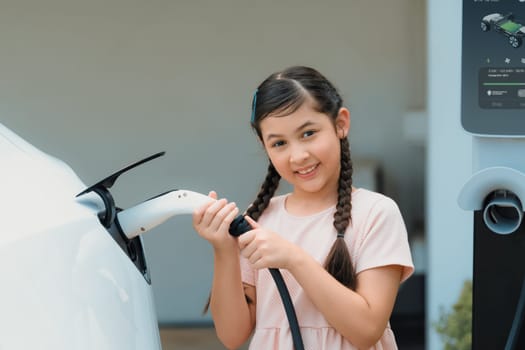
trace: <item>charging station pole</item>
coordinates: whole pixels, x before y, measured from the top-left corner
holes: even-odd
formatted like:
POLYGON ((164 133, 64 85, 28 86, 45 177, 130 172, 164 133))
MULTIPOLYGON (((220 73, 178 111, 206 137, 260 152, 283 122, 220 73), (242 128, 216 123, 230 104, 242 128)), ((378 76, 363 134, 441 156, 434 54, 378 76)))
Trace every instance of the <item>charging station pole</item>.
POLYGON ((525 310, 525 225, 523 221, 525 197, 525 44, 525 2, 518 0, 463 0, 462 45, 462 94, 461 125, 473 138, 473 174, 462 189, 458 199, 459 207, 473 212, 474 233, 472 349, 525 349, 525 332, 521 332, 525 310))

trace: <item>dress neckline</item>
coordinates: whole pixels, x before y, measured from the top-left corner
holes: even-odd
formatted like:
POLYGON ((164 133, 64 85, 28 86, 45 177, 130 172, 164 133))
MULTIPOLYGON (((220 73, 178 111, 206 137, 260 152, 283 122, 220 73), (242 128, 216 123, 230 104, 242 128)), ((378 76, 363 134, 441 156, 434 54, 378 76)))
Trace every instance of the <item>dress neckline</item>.
MULTIPOLYGON (((279 205, 283 211, 288 217, 296 219, 311 219, 319 217, 324 215, 329 212, 333 212, 335 210, 336 206, 335 204, 328 207, 317 212, 311 214, 303 215, 298 215, 290 213, 286 207, 286 203, 287 199, 291 194, 292 193, 288 193, 282 196, 281 196, 279 205)), ((355 188, 352 192, 352 199, 359 191, 360 193, 360 188, 355 188)))

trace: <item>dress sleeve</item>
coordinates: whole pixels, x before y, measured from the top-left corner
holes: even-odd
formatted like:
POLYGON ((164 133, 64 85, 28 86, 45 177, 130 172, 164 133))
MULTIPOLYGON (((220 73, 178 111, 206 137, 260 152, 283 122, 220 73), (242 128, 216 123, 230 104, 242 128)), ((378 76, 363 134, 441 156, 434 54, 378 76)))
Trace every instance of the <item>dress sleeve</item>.
POLYGON ((240 260, 241 276, 242 282, 250 285, 255 286, 256 275, 256 271, 251 266, 251 265, 248 260, 241 255, 240 260))
POLYGON ((358 243, 358 247, 356 261, 356 273, 373 268, 390 265, 399 265, 403 267, 402 280, 403 282, 413 273, 414 269, 410 250, 408 242, 406 227, 399 209, 396 203, 391 199, 387 197, 383 197, 373 205, 363 226, 364 232, 361 233, 361 238, 358 243))

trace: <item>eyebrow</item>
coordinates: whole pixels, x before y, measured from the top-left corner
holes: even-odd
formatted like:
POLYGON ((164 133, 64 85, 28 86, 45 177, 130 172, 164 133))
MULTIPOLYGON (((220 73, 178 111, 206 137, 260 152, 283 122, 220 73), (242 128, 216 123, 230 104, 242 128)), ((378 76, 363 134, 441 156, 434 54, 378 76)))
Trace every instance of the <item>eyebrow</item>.
MULTIPOLYGON (((307 121, 301 125, 297 128, 296 128, 295 132, 298 132, 304 129, 313 125, 315 125, 315 122, 309 121, 307 121)), ((266 138, 267 142, 268 141, 273 138, 280 138, 283 136, 280 134, 269 134, 266 138)))

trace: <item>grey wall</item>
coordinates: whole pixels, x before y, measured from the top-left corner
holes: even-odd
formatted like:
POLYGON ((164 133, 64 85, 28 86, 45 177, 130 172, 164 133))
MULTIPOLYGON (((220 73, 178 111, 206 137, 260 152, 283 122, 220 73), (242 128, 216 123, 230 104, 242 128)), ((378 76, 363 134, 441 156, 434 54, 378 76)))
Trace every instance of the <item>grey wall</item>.
MULTIPOLYGON (((0 121, 43 150, 66 161, 87 184, 95 182, 107 174, 146 155, 163 150, 167 155, 122 177, 114 188, 117 203, 124 208, 168 189, 183 188, 204 192, 214 189, 245 207, 256 192, 265 172, 265 157, 248 126, 251 97, 255 86, 271 72, 293 64, 303 64, 315 66, 339 87, 352 113, 351 145, 354 158, 374 158, 382 164, 385 175, 385 192, 398 201, 410 230, 424 217, 424 147, 405 138, 404 117, 407 113, 424 108, 426 103, 425 52, 426 10, 424 0, 243 1, 100 0, 82 1, 56 0, 0 0, 0 40, 2 44, 0 90, 0 121)), ((210 247, 192 231, 189 217, 177 217, 144 236, 151 271, 159 321, 163 323, 201 322, 209 319, 199 315, 210 287, 212 258, 210 247)))

